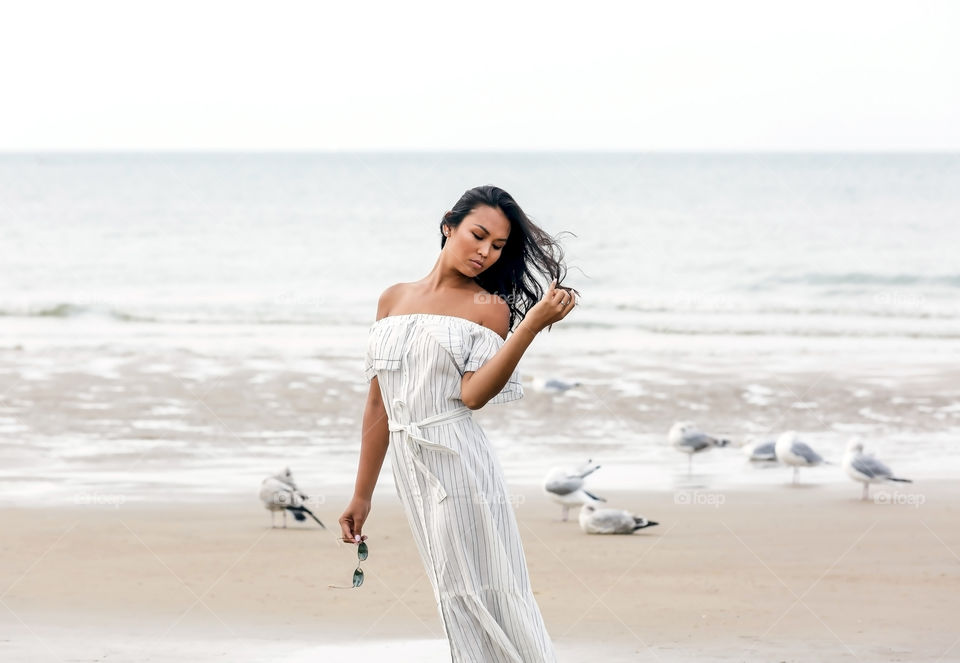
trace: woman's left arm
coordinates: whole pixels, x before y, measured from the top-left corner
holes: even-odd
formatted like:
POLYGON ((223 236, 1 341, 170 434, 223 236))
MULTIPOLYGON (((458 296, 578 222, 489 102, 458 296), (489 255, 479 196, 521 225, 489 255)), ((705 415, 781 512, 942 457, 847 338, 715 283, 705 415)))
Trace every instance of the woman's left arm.
POLYGON ((517 329, 494 355, 476 371, 464 372, 461 383, 461 401, 471 410, 479 409, 503 389, 518 365, 520 359, 535 337, 542 329, 566 317, 576 304, 576 298, 564 288, 556 288, 554 281, 542 299, 527 314, 518 324, 517 329))
POLYGON ((472 410, 479 409, 503 389, 518 365, 520 359, 533 340, 539 330, 533 330, 528 327, 526 321, 521 321, 516 332, 508 338, 496 353, 476 371, 464 372, 461 383, 461 399, 465 406, 472 410))

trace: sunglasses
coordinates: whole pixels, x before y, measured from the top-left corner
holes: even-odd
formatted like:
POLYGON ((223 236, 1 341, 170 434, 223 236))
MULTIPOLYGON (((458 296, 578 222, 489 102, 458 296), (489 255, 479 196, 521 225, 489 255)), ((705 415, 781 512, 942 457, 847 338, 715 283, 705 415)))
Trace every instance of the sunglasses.
POLYGON ((364 574, 359 562, 365 561, 368 556, 368 546, 365 541, 361 541, 357 546, 358 561, 358 565, 353 574, 352 587, 336 585, 327 585, 331 588, 347 589, 358 588, 363 584, 364 574))

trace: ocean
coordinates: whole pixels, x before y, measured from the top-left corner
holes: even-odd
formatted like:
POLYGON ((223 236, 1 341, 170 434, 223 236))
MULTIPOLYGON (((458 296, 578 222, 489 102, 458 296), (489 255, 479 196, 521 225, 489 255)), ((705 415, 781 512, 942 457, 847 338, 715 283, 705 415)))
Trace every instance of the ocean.
MULTIPOLYGON (((439 220, 467 188, 491 183, 508 190, 536 223, 562 239, 570 271, 566 282, 583 295, 574 313, 536 341, 519 366, 526 376, 579 381, 581 386, 561 394, 530 387, 524 400, 479 411, 512 484, 534 490, 548 467, 598 459, 605 467, 590 479, 592 487, 662 487, 782 484, 787 468, 758 469, 733 449, 717 449, 694 459, 695 476, 686 478, 686 458, 669 448, 665 436, 673 420, 686 419, 737 442, 795 429, 837 463, 849 436, 858 435, 897 471, 920 477, 960 477, 960 268, 954 255, 960 243, 960 154, 234 153, 4 154, 0 164, 0 499, 23 504, 68 500, 183 498, 256 492, 260 478, 287 466, 317 495, 353 484, 364 395, 362 357, 379 294, 391 283, 418 280, 432 268, 440 247, 439 220)), ((836 466, 809 470, 813 482, 847 481, 836 466)))

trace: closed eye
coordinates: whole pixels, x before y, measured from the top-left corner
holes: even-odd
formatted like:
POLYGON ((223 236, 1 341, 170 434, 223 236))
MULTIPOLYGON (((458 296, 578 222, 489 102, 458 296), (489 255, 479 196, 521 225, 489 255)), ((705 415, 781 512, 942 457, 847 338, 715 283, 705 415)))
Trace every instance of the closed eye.
MULTIPOLYGON (((497 246, 495 245, 491 248, 493 248, 498 251, 503 249, 504 245, 497 246)), ((482 240, 483 238, 472 232, 473 236, 478 240, 482 240)))

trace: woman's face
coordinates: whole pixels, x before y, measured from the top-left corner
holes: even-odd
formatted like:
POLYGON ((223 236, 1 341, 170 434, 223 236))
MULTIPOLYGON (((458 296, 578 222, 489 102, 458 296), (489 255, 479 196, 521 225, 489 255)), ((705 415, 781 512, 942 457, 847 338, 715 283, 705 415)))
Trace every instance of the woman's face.
POLYGON ((480 204, 470 212, 457 227, 452 229, 444 248, 451 252, 457 268, 467 276, 474 277, 486 270, 500 258, 510 232, 511 224, 500 209, 480 204))

